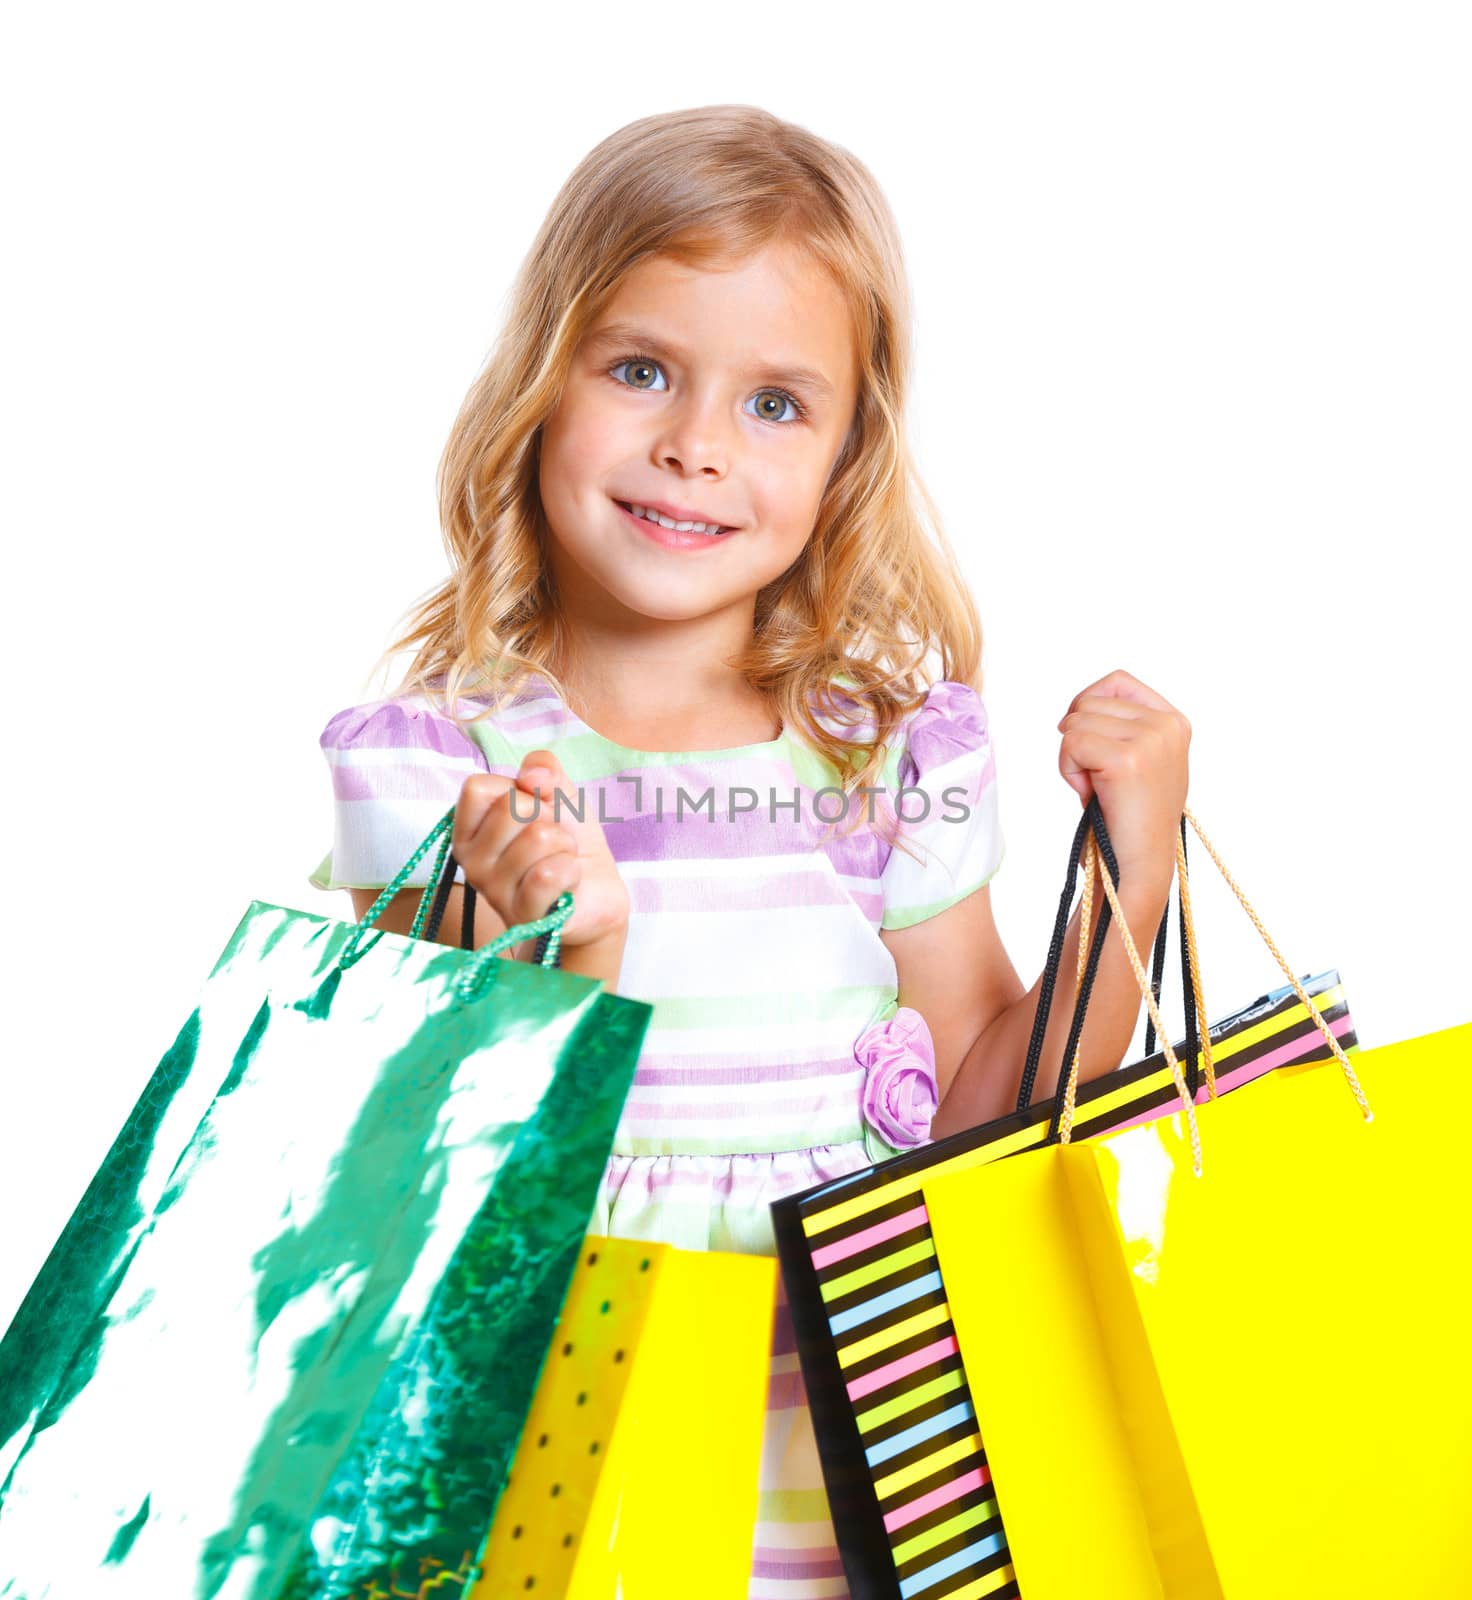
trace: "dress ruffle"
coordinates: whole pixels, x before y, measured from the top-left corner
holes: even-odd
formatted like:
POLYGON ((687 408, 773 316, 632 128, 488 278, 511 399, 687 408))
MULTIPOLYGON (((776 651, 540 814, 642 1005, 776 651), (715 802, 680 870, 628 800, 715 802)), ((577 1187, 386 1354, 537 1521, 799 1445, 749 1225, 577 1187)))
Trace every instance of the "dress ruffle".
POLYGON ((865 1121, 896 1149, 912 1148, 929 1141, 929 1130, 938 1106, 938 1080, 933 1040, 924 1017, 913 1008, 900 1006, 888 1017, 873 1023, 861 1033, 855 1047, 855 1057, 866 1069, 861 1106, 865 1121))

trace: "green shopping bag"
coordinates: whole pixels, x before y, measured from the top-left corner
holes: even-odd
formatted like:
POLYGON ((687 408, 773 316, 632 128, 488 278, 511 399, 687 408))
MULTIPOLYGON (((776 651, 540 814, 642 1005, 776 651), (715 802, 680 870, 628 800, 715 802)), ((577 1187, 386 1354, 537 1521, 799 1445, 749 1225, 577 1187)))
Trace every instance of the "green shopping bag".
POLYGON ((434 891, 426 889, 410 938, 372 926, 421 859, 440 840, 432 881, 451 871, 449 811, 357 925, 253 901, 0 1343, 0 1595, 7 1600, 103 1600, 110 1596, 322 1597, 417 1591, 432 1576, 436 1597, 461 1596, 475 1569, 581 1245, 653 1007, 551 966, 572 898, 473 952, 420 939, 434 891), (552 935, 541 966, 501 959, 502 949, 544 932, 552 935))

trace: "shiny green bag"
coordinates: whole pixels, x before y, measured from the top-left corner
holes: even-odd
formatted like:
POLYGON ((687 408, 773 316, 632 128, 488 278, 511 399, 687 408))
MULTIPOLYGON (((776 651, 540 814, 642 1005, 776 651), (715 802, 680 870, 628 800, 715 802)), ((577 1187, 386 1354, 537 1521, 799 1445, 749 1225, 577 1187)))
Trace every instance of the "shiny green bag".
POLYGON ((0 1595, 6 1600, 108 1600, 107 1596, 295 1600, 429 1592, 455 1600, 473 1578, 592 1211, 653 1007, 553 966, 572 897, 475 952, 421 938, 434 890, 427 887, 410 938, 372 927, 423 856, 441 840, 430 883, 448 881, 450 810, 357 925, 253 901, 0 1343, 0 1595), (503 948, 546 933, 539 965, 500 959, 503 948))

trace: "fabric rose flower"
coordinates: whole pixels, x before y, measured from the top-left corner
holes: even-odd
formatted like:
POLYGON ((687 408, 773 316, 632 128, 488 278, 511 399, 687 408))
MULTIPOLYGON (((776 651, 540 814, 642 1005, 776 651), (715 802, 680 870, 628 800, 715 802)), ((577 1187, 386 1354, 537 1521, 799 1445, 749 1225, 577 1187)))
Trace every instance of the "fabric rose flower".
POLYGON ((866 1072, 861 1101, 862 1117, 894 1148, 909 1148, 928 1142, 930 1125, 938 1107, 938 1087, 933 1040, 923 1016, 911 1007, 899 1006, 890 1016, 869 1025, 859 1036, 853 1053, 866 1072))

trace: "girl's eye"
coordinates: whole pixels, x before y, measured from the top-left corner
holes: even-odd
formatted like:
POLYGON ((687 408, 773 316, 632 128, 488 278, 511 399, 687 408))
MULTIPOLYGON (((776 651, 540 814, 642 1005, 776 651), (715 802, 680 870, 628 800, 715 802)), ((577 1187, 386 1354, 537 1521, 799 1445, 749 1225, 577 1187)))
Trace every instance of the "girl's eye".
POLYGON ((759 391, 754 397, 760 404, 776 400, 779 407, 784 403, 792 408, 793 416, 781 415, 773 416, 760 410, 756 414, 762 416, 764 420, 783 422, 801 419, 805 414, 799 402, 784 390, 777 388, 768 388, 759 391))
POLYGON ((621 368, 633 367, 641 376, 626 386, 641 389, 648 389, 654 386, 641 375, 659 372, 658 364, 649 358, 634 356, 622 359, 610 370, 616 374, 621 368))
MULTIPOLYGON (((780 388, 763 388, 752 397, 767 409, 752 412, 763 420, 785 423, 806 418, 805 408, 792 394, 780 388), (774 414, 771 409, 773 399, 779 403, 774 414), (783 411, 783 406, 790 408, 790 414, 783 411)), ((621 360, 609 369, 611 375, 616 375, 624 369, 632 369, 634 376, 632 380, 618 379, 625 386, 650 392, 659 392, 653 378, 661 372, 660 364, 651 358, 635 355, 621 360)))

